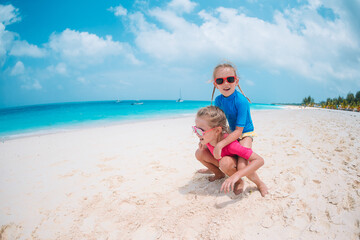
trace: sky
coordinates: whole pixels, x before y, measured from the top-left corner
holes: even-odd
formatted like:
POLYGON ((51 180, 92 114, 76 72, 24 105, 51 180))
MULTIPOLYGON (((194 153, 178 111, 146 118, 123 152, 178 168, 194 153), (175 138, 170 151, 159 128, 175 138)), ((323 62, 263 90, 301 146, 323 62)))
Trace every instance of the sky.
POLYGON ((346 96, 349 92, 356 93, 360 88, 360 0, 265 0, 203 0, 199 1, 183 0, 136 0, 132 1, 64 0, 15 0, 11 1, 0 0, 0 108, 48 103, 109 100, 176 100, 181 92, 183 100, 210 100, 212 91, 211 81, 213 69, 217 64, 229 61, 236 66, 242 89, 254 103, 299 103, 309 95, 319 102, 330 97, 346 96))

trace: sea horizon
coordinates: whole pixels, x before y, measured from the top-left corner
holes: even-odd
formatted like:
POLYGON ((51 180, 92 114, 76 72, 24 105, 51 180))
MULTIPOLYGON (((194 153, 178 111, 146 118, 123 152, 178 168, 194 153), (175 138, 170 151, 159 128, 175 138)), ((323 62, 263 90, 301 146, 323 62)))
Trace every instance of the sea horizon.
MULTIPOLYGON (((0 138, 4 140, 29 136, 60 132, 90 127, 104 126, 140 121, 158 119, 183 117, 188 115, 195 114, 199 108, 210 105, 211 101, 189 100, 183 100, 183 102, 178 102, 175 100, 106 100, 102 101, 93 101, 71 102, 41 104, 0 108, 0 138)), ((282 109, 284 106, 272 104, 253 103, 249 105, 252 110, 282 109)))
MULTIPOLYGON (((117 102, 117 101, 121 102, 125 102, 150 101, 177 101, 177 99, 106 99, 104 100, 90 100, 76 101, 56 102, 38 103, 32 104, 20 105, 4 106, 0 106, 0 110, 12 109, 15 108, 32 107, 46 105, 68 104, 77 104, 86 103, 107 102, 117 102)), ((302 104, 300 103, 287 103, 276 102, 272 103, 252 103, 250 104, 269 105, 276 105, 280 106, 287 105, 292 105, 297 106, 302 104)), ((199 100, 183 99, 182 98, 183 102, 189 101, 187 102, 208 102, 210 105, 211 101, 209 100, 199 100)), ((216 100, 213 100, 213 104, 214 102, 216 100)))

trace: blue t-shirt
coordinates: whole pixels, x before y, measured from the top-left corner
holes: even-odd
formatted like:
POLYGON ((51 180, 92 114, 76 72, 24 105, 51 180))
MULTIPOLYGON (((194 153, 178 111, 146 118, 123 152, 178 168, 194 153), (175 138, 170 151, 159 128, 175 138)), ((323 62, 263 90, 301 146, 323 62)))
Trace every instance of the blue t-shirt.
POLYGON ((243 127, 243 133, 254 131, 254 128, 250 113, 250 105, 246 97, 245 97, 239 92, 235 90, 233 94, 228 97, 225 97, 222 95, 217 96, 215 100, 215 105, 224 111, 228 121, 231 131, 233 131, 238 127, 243 127))

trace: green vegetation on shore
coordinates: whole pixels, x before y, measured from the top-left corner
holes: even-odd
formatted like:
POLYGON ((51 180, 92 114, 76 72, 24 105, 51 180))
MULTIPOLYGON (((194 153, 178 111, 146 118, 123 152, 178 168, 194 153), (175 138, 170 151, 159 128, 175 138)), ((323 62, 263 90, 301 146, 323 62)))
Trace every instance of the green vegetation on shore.
POLYGON ((328 97, 326 101, 322 101, 319 103, 315 103, 313 98, 310 96, 303 99, 302 105, 305 106, 318 107, 330 109, 336 109, 343 110, 356 111, 360 112, 360 91, 358 91, 355 95, 352 93, 348 93, 346 97, 347 98, 344 98, 340 96, 337 98, 332 98, 334 99, 329 98, 328 97))

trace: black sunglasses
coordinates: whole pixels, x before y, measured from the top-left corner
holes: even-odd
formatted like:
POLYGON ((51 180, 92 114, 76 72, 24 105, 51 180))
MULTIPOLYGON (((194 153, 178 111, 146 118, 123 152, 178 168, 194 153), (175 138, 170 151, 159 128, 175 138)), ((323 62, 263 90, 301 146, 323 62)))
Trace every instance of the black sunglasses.
POLYGON ((216 77, 215 82, 217 85, 221 85, 226 81, 229 83, 234 83, 236 78, 235 76, 229 76, 225 78, 217 78, 216 77))

